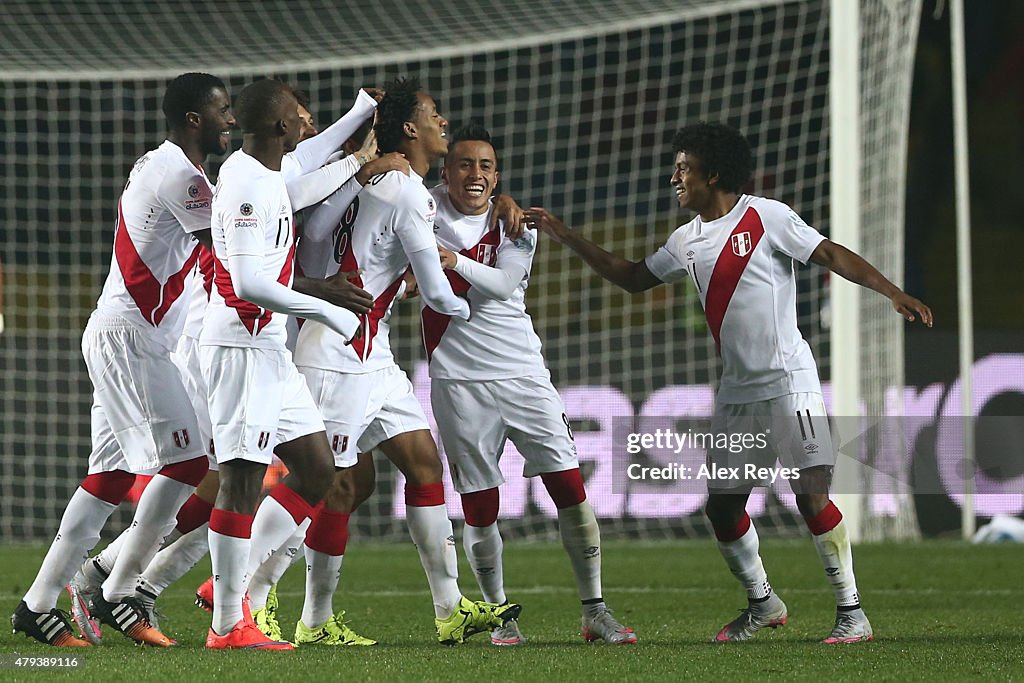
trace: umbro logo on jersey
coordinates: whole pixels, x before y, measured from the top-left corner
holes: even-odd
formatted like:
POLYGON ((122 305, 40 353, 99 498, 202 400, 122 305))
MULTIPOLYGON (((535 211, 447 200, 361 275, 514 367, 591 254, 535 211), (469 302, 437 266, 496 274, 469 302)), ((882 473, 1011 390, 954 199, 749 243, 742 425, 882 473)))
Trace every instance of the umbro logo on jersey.
POLYGON ((693 260, 695 253, 693 250, 688 250, 690 251, 687 251, 686 255, 689 260, 693 260))
POLYGON ((239 209, 240 214, 244 216, 250 216, 253 212, 253 208, 251 204, 247 203, 243 203, 239 209))
POLYGON ((748 254, 751 250, 751 237, 750 232, 742 232, 731 236, 731 240, 732 250, 735 255, 742 258, 748 254))

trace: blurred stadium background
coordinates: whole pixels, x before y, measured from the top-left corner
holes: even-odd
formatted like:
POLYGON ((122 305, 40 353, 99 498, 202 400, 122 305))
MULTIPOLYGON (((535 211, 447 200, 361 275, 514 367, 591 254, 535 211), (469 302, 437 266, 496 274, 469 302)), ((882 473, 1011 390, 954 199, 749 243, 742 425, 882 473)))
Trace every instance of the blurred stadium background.
MULTIPOLYGON (((0 336, 0 541, 44 541, 52 535, 67 499, 84 473, 89 444, 90 387, 79 349, 80 335, 109 267, 115 202, 134 159, 164 139, 160 101, 166 81, 184 71, 205 70, 224 78, 234 93, 256 77, 277 76, 309 91, 318 122, 327 123, 346 111, 360 85, 383 86, 393 75, 418 74, 454 127, 473 118, 491 128, 498 141, 504 190, 524 205, 544 205, 606 247, 637 258, 660 246, 681 217, 668 186, 671 133, 684 122, 724 119, 745 131, 755 148, 757 170, 751 190, 790 203, 809 223, 829 234, 829 16, 827 0, 594 0, 491 2, 194 2, 6 0, 0 8, 0 164, 0 240, 6 283, 7 332, 0 336)), ((955 291, 947 19, 930 0, 862 0, 863 254, 935 309, 937 330, 908 330, 877 296, 863 299, 859 345, 868 415, 914 415, 922 417, 884 482, 868 476, 863 482, 865 516, 880 522, 876 536, 955 533, 960 524, 955 492, 943 474, 961 458, 955 444, 939 444, 937 419, 956 407, 955 291)), ((605 536, 667 538, 707 536, 700 483, 650 488, 627 484, 611 438, 615 429, 656 415, 674 420, 708 413, 718 363, 697 300, 685 285, 628 298, 543 240, 527 297, 555 381, 566 401, 605 536)), ((1007 187, 1022 169, 1022 7, 1011 0, 971 3, 967 13, 974 195, 979 413, 1024 415, 1024 304, 1019 286, 1020 225, 1008 207, 1007 187)), ((512 536, 554 538, 553 510, 540 488, 518 477, 517 455, 508 447, 502 526, 512 536)), ((1019 450, 990 467, 979 480, 978 516, 1024 513, 1024 459, 1019 450)), ((378 460, 378 493, 353 519, 363 537, 406 539, 397 479, 391 466, 378 460)), ((828 282, 819 269, 800 267, 800 323, 829 381, 829 334, 828 282)), ((396 354, 426 403, 428 393, 414 305, 409 305, 394 330, 396 354)), ((754 510, 770 533, 799 534, 790 503, 780 489, 755 500, 754 510)), ((125 505, 107 529, 116 534, 131 516, 125 505)), ((863 454, 878 472, 877 452, 863 454)))

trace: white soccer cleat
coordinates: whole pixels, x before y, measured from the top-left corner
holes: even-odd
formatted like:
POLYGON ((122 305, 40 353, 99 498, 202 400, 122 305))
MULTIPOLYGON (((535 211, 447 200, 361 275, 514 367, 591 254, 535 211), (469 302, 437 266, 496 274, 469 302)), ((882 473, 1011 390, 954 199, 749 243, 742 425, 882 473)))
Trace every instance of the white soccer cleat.
POLYGON ((90 602, 100 589, 103 577, 95 571, 91 558, 82 565, 66 588, 71 600, 71 610, 72 616, 82 636, 93 645, 99 645, 102 641, 102 633, 99 620, 93 617, 89 608, 90 602))
POLYGON ((742 610, 740 616, 724 626, 714 638, 714 642, 732 642, 751 640, 756 632, 764 628, 775 628, 785 625, 788 620, 788 612, 785 604, 778 596, 773 593, 768 600, 759 603, 751 602, 747 608, 742 610))
POLYGON ((610 609, 604 607, 595 614, 585 614, 582 618, 581 634, 584 639, 589 642, 601 640, 611 644, 633 644, 637 642, 637 637, 633 629, 627 627, 615 619, 610 609))
POLYGON ((825 644, 850 644, 869 641, 873 640, 873 631, 863 609, 858 609, 850 611, 837 611, 836 621, 833 629, 829 636, 821 642, 825 644))
POLYGON ((490 637, 491 643, 497 646, 509 646, 522 645, 526 643, 526 639, 520 630, 517 619, 511 619, 503 625, 493 630, 490 637))

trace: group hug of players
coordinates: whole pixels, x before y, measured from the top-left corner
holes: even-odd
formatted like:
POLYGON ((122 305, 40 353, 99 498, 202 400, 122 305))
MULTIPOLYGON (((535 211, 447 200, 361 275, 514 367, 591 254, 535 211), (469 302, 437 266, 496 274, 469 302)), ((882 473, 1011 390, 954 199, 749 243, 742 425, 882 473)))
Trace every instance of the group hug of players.
MULTIPOLYGON (((448 646, 485 631, 495 645, 523 645, 519 605, 505 599, 499 517, 500 454, 509 438, 526 460, 524 476, 540 476, 558 511, 559 530, 581 597, 583 639, 636 644, 636 634, 615 618, 602 596, 600 532, 585 491, 564 406, 553 385, 523 299, 540 231, 570 248, 607 280, 635 293, 688 276, 696 287, 724 362, 714 417, 723 426, 788 417, 798 428, 777 430, 770 453, 708 452, 720 466, 776 456, 802 473, 793 490, 838 601, 835 624, 824 643, 855 643, 874 637, 857 592, 849 538, 828 492, 834 456, 814 358, 796 327, 794 260, 813 261, 890 298, 899 314, 931 324, 929 308, 894 285, 860 257, 821 236, 784 204, 740 192, 751 176, 751 152, 743 135, 723 124, 697 124, 676 133, 672 179, 680 205, 698 214, 646 260, 632 262, 602 250, 540 207, 523 211, 508 197, 493 198, 499 177, 497 152, 486 130, 470 124, 449 137, 448 123, 415 79, 398 79, 384 91, 362 89, 349 112, 318 134, 303 94, 276 80, 259 80, 240 91, 234 106, 222 81, 208 74, 188 73, 171 81, 163 98, 168 140, 136 161, 119 202, 111 269, 81 344, 94 388, 89 471, 68 505, 37 577, 12 616, 14 631, 62 648, 101 643, 101 623, 140 643, 168 647, 176 642, 161 633, 153 603, 209 550, 214 574, 197 592, 197 603, 213 612, 205 647, 288 650, 298 646, 373 645, 375 641, 354 633, 332 606, 348 538, 348 517, 374 490, 372 452, 378 448, 405 476, 406 517, 433 599, 437 639, 448 646), (397 301, 419 294, 431 385, 431 405, 466 520, 462 542, 485 601, 466 599, 458 586, 455 540, 444 497, 442 464, 422 408, 390 350, 388 320, 397 301), (287 568, 300 557, 306 565, 305 600, 291 641, 281 635, 275 586, 287 568), (97 556, 86 559, 112 511, 127 495, 137 474, 151 474, 130 527, 97 556), (226 153, 236 124, 244 144, 225 160, 215 187, 201 166, 208 155, 226 153), (259 501, 264 474, 275 454, 290 473, 259 501), (428 191, 422 179, 440 158, 442 184, 428 191), (66 588, 80 638, 56 602, 66 588)), ((748 607, 714 636, 716 641, 740 641, 787 623, 787 608, 768 582, 745 503, 754 482, 711 482, 706 510, 727 565, 748 591, 748 607)))

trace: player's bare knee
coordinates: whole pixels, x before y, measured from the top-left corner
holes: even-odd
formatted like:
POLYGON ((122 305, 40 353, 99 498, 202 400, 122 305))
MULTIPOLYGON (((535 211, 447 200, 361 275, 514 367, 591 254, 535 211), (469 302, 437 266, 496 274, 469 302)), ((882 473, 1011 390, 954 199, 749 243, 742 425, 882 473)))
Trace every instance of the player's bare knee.
POLYGON ((220 478, 218 470, 209 470, 195 491, 195 495, 202 500, 211 504, 215 501, 220 484, 220 478))
POLYGON ((724 494, 710 494, 705 507, 705 513, 715 529, 733 528, 738 525, 744 514, 746 498, 738 495, 724 494))
POLYGON ((238 460, 234 460, 226 463, 222 466, 219 482, 219 489, 216 501, 216 507, 224 510, 246 514, 253 514, 256 508, 262 486, 263 476, 266 468, 263 464, 238 460))
POLYGON ((355 484, 350 468, 339 470, 335 473, 332 484, 324 498, 324 505, 326 509, 336 512, 350 512, 352 507, 355 494, 355 484))
POLYGON ((443 475, 443 468, 432 436, 428 430, 418 430, 413 432, 407 432, 381 443, 380 448, 404 475, 411 485, 426 485, 441 482, 443 475))
POLYGON ((801 493, 796 495, 796 503, 799 511, 805 519, 809 519, 818 515, 828 505, 829 497, 827 493, 801 493))

